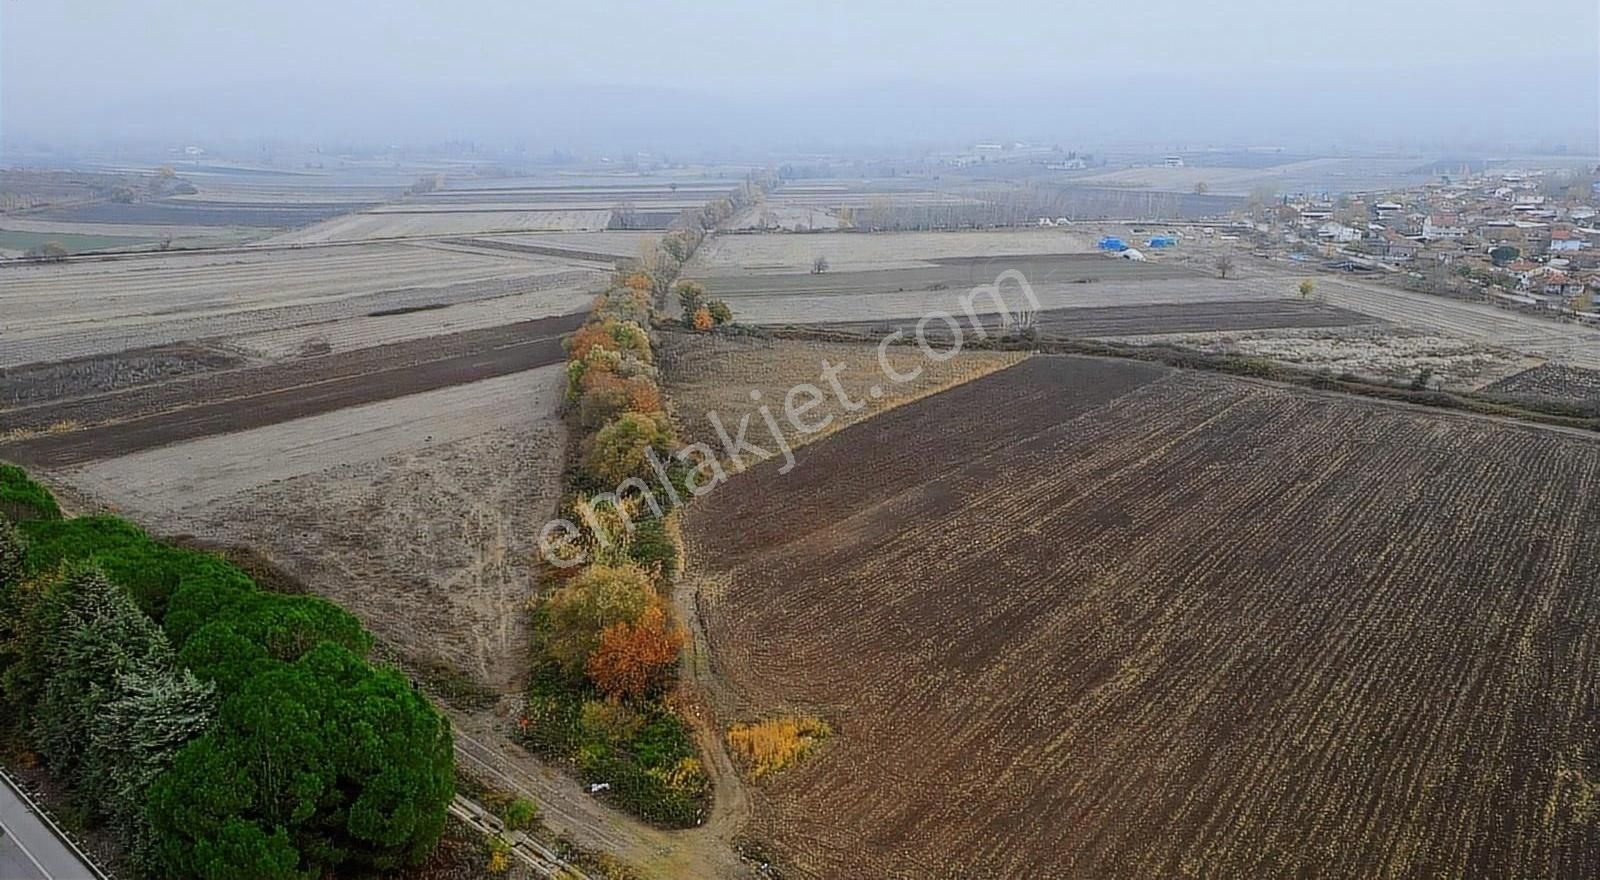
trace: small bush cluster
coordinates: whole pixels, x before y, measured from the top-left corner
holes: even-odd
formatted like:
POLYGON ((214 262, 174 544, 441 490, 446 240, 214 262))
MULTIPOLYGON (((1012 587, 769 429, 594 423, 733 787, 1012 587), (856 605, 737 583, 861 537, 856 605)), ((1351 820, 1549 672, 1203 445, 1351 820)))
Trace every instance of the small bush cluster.
POLYGON ((46 489, 30 479, 21 467, 0 464, 0 518, 7 518, 17 521, 43 519, 61 519, 61 512, 54 498, 46 489))
POLYGON ((701 333, 732 322, 732 310, 724 300, 707 298, 703 285, 692 281, 681 281, 674 286, 681 313, 681 320, 684 325, 701 333))
POLYGON ((400 674, 367 661, 373 639, 350 613, 320 598, 263 592, 246 573, 217 556, 162 544, 128 522, 107 515, 63 519, 48 492, 19 473, 6 472, 6 485, 39 515, 0 527, 0 676, 9 731, 30 741, 91 821, 103 821, 122 838, 140 875, 167 878, 293 878, 391 870, 423 861, 442 833, 454 787, 450 726, 400 674))

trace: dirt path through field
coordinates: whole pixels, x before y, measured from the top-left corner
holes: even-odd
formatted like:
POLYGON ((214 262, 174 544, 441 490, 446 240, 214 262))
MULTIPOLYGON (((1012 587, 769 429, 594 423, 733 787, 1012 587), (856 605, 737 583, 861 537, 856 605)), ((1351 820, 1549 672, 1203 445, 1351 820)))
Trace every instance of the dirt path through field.
POLYGON ((587 849, 608 852, 624 861, 643 876, 663 880, 737 878, 756 876, 753 868, 738 857, 714 819, 700 828, 686 831, 662 831, 612 809, 585 792, 575 777, 544 765, 500 732, 500 723, 494 718, 446 710, 455 725, 456 755, 462 766, 496 785, 537 801, 543 823, 587 849))

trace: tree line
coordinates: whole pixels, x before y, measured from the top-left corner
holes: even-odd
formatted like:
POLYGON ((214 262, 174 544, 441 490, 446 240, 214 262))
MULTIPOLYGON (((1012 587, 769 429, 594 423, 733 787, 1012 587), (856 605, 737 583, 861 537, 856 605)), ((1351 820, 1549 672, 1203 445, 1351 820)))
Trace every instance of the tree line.
POLYGON ((560 549, 575 563, 545 566, 544 594, 533 611, 534 660, 526 711, 519 724, 524 741, 541 755, 573 764, 586 781, 609 786, 604 795, 617 805, 650 821, 680 828, 701 819, 709 784, 686 723, 668 704, 686 634, 669 597, 681 563, 674 512, 651 509, 643 493, 627 489, 658 477, 653 468, 665 467, 668 480, 683 490, 687 469, 671 455, 680 443, 662 397, 652 331, 675 293, 683 325, 703 331, 732 320, 727 304, 707 298, 701 286, 676 279, 709 230, 755 200, 768 184, 752 178, 729 197, 685 215, 637 265, 619 273, 592 306, 588 320, 567 342, 567 418, 577 439, 575 460, 568 469, 561 514, 592 526, 560 549))

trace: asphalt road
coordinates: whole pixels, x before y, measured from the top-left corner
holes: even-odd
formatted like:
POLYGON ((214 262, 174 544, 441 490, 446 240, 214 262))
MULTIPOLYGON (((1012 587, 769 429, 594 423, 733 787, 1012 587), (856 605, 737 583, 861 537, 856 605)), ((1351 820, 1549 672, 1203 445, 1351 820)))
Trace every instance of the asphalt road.
POLYGON ((32 811, 7 778, 0 774, 0 880, 96 880, 102 876, 81 860, 72 847, 59 837, 48 824, 32 811))

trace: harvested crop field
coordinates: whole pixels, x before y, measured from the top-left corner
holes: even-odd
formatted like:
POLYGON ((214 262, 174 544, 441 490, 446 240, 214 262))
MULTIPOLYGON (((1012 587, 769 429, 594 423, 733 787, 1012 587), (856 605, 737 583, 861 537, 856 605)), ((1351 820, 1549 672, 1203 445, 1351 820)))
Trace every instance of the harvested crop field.
MULTIPOLYGON (((94 357, 0 369, 0 413, 10 408, 115 391, 243 365, 243 359, 229 352, 191 344, 176 344, 121 352, 115 357, 94 357)), ((15 428, 20 426, 19 420, 9 413, 0 426, 15 428)))
POLYGON ((147 450, 54 472, 79 491, 163 533, 195 535, 208 541, 249 546, 325 596, 342 604, 412 661, 447 667, 488 687, 510 689, 525 671, 526 602, 533 595, 534 525, 554 511, 565 439, 557 414, 565 372, 557 365, 147 450))
POLYGON ((312 223, 336 216, 359 206, 342 203, 281 203, 202 201, 165 199, 157 201, 127 203, 103 202, 73 207, 47 210, 31 216, 44 220, 77 223, 140 225, 234 227, 291 227, 312 223))
MULTIPOLYGON (((1352 310, 1425 334, 1514 351, 1520 354, 1564 362, 1582 368, 1600 370, 1600 330, 1575 324, 1559 322, 1494 307, 1484 303, 1467 302, 1340 276, 1322 275, 1315 280, 1317 295, 1331 305, 1352 310)), ((1275 292, 1280 296, 1289 295, 1304 275, 1287 267, 1249 262, 1240 270, 1240 276, 1223 285, 1245 297, 1275 292)))
POLYGON ((348 353, 135 386, 104 393, 5 411, 4 417, 13 430, 40 431, 40 435, 0 444, 0 456, 39 467, 59 467, 128 455, 135 452, 218 434, 233 433, 560 363, 565 358, 561 338, 582 323, 583 315, 570 315, 418 340, 348 353), (49 430, 54 425, 71 426, 67 431, 49 430))
POLYGON ((1599 444, 1587 437, 1119 361, 1039 357, 894 410, 803 448, 791 474, 767 461, 689 509, 684 528, 713 660, 733 721, 796 710, 822 715, 837 733, 820 754, 762 784, 751 827, 799 876, 980 877, 1594 876, 1600 872, 1600 826, 1589 813, 1600 761, 1594 730, 1600 719, 1600 633, 1599 444))
POLYGON ((397 244, 291 250, 252 250, 186 254, 149 254, 39 266, 8 266, 0 293, 0 367, 94 355, 198 339, 222 338, 315 325, 391 309, 456 303, 537 291, 550 291, 554 302, 542 314, 581 309, 588 299, 587 288, 602 281, 605 272, 592 265, 509 253, 450 250, 397 244))
POLYGON ((694 277, 749 273, 808 273, 816 256, 826 257, 832 272, 926 267, 942 259, 969 257, 1002 257, 1059 254, 1083 254, 1093 251, 1093 243, 1078 235, 1054 229, 1032 230, 812 234, 808 235, 766 234, 717 235, 708 240, 684 271, 694 277))
POLYGON ((509 232, 564 231, 605 231, 611 220, 611 211, 603 208, 569 210, 493 210, 405 211, 391 210, 349 214, 272 238, 272 244, 306 244, 422 237, 452 236, 509 232))
POLYGON ((1505 378, 1486 387, 1485 391, 1592 405, 1600 402, 1600 371, 1570 367, 1558 364, 1544 364, 1505 378))
MULTIPOLYGON (((1375 324, 1375 320, 1359 313, 1286 299, 1230 302, 1156 303, 1140 306, 1116 306, 1052 309, 1038 312, 1035 326, 1041 339, 1117 337, 1132 334, 1163 334, 1274 328, 1342 327, 1375 324)), ((828 328, 882 336, 897 329, 906 334, 915 332, 916 321, 900 321, 832 324, 828 328)), ((923 330, 927 336, 951 335, 947 325, 933 321, 923 330)), ((982 315, 986 331, 999 329, 998 314, 982 315)))
MULTIPOLYGON (((963 298, 972 298, 976 312, 995 312, 997 307, 989 296, 970 297, 973 288, 994 283, 1007 269, 1023 272, 1042 310, 1093 307, 1125 307, 1152 304, 1208 302, 1270 302, 1284 299, 1285 292, 1248 288, 1200 275, 1185 266, 1132 262, 1088 255, 996 260, 949 261, 935 268, 862 272, 705 279, 708 292, 729 302, 740 322, 775 325, 878 321, 919 317, 937 311, 964 314, 963 298)), ((1011 311, 1029 305, 1020 288, 1008 281, 1000 290, 1011 311)))
POLYGON ((1379 323, 1317 328, 1293 328, 1156 335, 1144 334, 1108 337, 1113 341, 1142 345, 1151 344, 1171 345, 1216 354, 1260 357, 1300 367, 1340 374, 1347 373, 1388 381, 1414 381, 1426 371, 1427 385, 1462 391, 1474 391, 1520 371, 1537 361, 1508 349, 1379 323))
POLYGON ((815 440, 895 406, 974 379, 1017 362, 1026 355, 1016 352, 971 351, 944 361, 932 361, 911 347, 894 347, 885 352, 891 366, 901 377, 920 370, 915 379, 902 383, 892 382, 881 369, 876 346, 673 332, 662 334, 659 352, 666 388, 675 408, 675 416, 685 438, 718 449, 722 444, 709 417, 713 412, 731 432, 742 418, 750 417, 763 443, 768 436, 756 409, 764 403, 782 418, 786 392, 803 383, 814 384, 831 396, 828 403, 806 417, 809 423, 829 417, 829 424, 821 430, 804 434, 790 422, 780 421, 786 443, 795 446, 815 440), (864 405, 852 411, 840 404, 828 381, 820 377, 825 365, 841 367, 835 375, 845 396, 864 405), (752 401, 751 392, 760 392, 761 402, 752 401))

